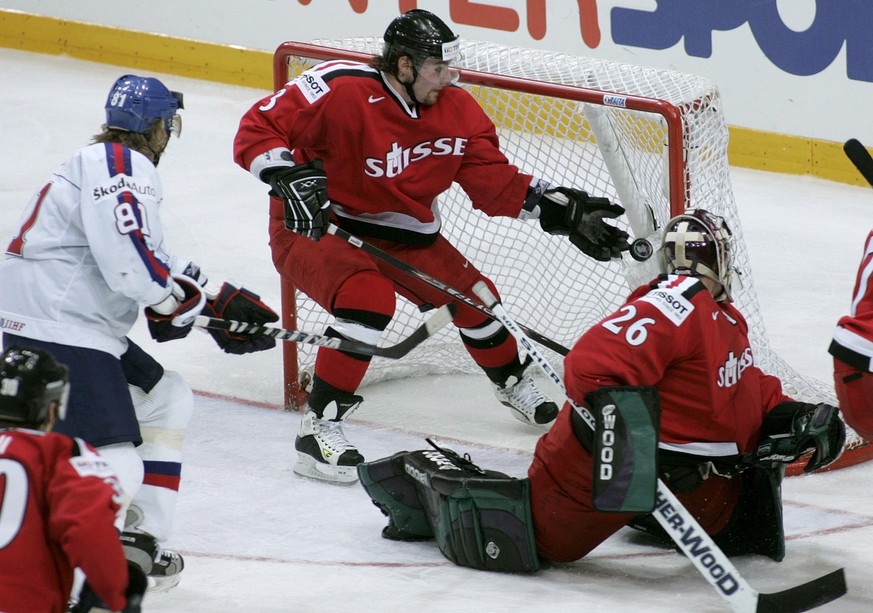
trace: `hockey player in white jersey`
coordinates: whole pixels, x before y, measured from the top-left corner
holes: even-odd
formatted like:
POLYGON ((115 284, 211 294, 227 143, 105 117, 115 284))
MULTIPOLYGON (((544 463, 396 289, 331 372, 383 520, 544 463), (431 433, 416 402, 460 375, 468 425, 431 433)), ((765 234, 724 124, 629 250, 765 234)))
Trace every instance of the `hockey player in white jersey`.
MULTIPOLYGON (((159 546, 169 535, 181 475, 182 443, 193 409, 193 392, 178 374, 167 370, 127 337, 143 306, 152 338, 160 342, 186 337, 197 313, 261 324, 276 321, 278 317, 256 294, 229 283, 211 284, 195 263, 174 255, 165 242, 159 213, 164 194, 156 168, 172 134, 180 135, 183 97, 154 78, 125 74, 114 83, 105 104, 106 122, 91 144, 76 151, 33 196, 0 264, 0 323, 4 345, 46 350, 70 368, 71 391, 66 417, 55 425, 55 431, 87 440, 112 462, 128 497, 127 523, 122 538, 128 559, 139 564, 157 588, 175 586, 183 566, 182 557, 159 546)), ((274 347, 273 337, 239 336, 217 331, 210 333, 223 351, 240 354, 274 347)))

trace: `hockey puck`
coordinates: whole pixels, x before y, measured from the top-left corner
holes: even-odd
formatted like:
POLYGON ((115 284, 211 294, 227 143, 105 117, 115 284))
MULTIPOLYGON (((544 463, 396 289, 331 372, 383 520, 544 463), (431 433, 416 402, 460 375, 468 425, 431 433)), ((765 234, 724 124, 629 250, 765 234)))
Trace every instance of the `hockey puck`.
POLYGON ((629 250, 632 258, 639 262, 647 261, 653 254, 654 250, 652 244, 646 239, 641 238, 633 241, 629 250))

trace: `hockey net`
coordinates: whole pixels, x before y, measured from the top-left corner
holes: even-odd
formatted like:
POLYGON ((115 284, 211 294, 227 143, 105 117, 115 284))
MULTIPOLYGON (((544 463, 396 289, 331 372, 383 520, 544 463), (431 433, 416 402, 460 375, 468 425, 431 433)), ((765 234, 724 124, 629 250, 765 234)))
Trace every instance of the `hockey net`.
MULTIPOLYGON (((746 245, 731 186, 727 154, 728 131, 716 85, 699 76, 559 53, 471 41, 461 43, 460 85, 470 92, 497 126, 503 151, 515 166, 554 184, 576 187, 620 203, 628 213, 618 222, 633 238, 647 237, 656 249, 661 245, 657 234, 667 220, 688 207, 703 207, 724 217, 734 234, 736 265, 742 273, 742 285, 734 288, 733 299, 747 318, 756 361, 764 370, 780 377, 788 395, 811 402, 836 402, 832 386, 801 376, 770 349, 760 311, 746 245)), ((440 201, 444 235, 499 288, 503 302, 519 323, 569 348, 583 331, 619 307, 630 289, 657 275, 657 256, 641 264, 628 257, 603 264, 583 255, 564 238, 544 234, 537 223, 488 217, 473 209, 463 191, 455 184, 440 201)), ((365 383, 422 374, 481 372, 465 351, 451 325, 400 361, 373 358, 365 383)), ((366 61, 381 51, 381 38, 351 38, 282 43, 273 55, 276 90, 316 63, 330 59, 366 61)), ((294 409, 305 400, 305 386, 316 356, 314 347, 284 343, 286 407, 294 409)), ((330 323, 330 316, 302 293, 285 283, 281 289, 285 327, 319 331, 330 323)), ((420 324, 426 315, 398 296, 398 312, 382 339, 385 344, 396 344, 420 324)), ((841 463, 865 460, 870 448, 851 432, 849 448, 860 452, 843 456, 841 463)), ((543 349, 550 362, 559 368, 563 357, 543 349)))

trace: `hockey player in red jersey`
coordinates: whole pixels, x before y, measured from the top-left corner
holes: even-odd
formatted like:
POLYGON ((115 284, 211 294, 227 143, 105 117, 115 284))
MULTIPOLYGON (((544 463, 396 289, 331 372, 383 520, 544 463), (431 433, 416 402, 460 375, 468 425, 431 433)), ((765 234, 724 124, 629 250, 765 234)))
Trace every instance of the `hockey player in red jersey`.
POLYGON ((834 360, 834 375, 835 387, 840 407, 847 424, 857 431, 864 438, 873 442, 873 231, 870 231, 865 242, 863 255, 858 271, 849 314, 839 319, 829 350, 834 360))
MULTIPOLYGON (((9 243, 0 266, 0 318, 4 345, 46 350, 70 369, 72 385, 66 416, 58 421, 55 431, 83 439, 98 448, 119 476, 129 506, 123 540, 126 554, 148 574, 155 587, 170 587, 178 581, 183 559, 160 545, 170 534, 181 475, 183 439, 193 410, 193 392, 179 374, 169 371, 126 336, 143 309, 152 337, 160 342, 184 338, 200 310, 211 316, 262 323, 279 319, 254 293, 229 283, 211 284, 195 263, 174 254, 166 242, 160 216, 164 192, 157 168, 172 135, 181 133, 182 96, 151 76, 123 75, 112 85, 104 105, 106 123, 90 144, 76 151, 33 196, 22 216, 18 232, 9 243)), ((234 354, 273 348, 272 337, 237 336, 218 332, 211 334, 222 350, 234 354)))
MULTIPOLYGON (((606 262, 628 248, 626 233, 603 220, 623 214, 621 207, 577 189, 558 187, 518 170, 501 152, 494 124, 467 91, 454 85, 459 75, 450 65, 459 55, 459 39, 444 22, 430 12, 415 9, 393 20, 384 34, 384 52, 369 65, 345 61, 328 61, 307 71, 279 91, 257 103, 242 118, 233 148, 236 162, 271 187, 270 240, 274 264, 282 276, 335 316, 329 334, 375 344, 394 315, 397 293, 419 306, 445 304, 446 297, 423 283, 392 270, 327 232, 328 221, 466 294, 478 280, 494 285, 440 234, 439 196, 457 182, 476 208, 488 215, 539 221, 545 232, 565 235, 587 255, 606 262)), ((368 367, 368 358, 323 348, 317 354, 313 384, 295 446, 299 456, 293 470, 302 475, 334 482, 353 482, 362 456, 345 438, 340 426, 363 400, 355 393, 368 367)), ((558 407, 540 391, 520 361, 514 339, 498 324, 463 304, 454 320, 467 351, 493 383, 496 396, 520 421, 540 427, 552 423, 558 407)))
POLYGON ((362 485, 390 519, 384 537, 411 541, 435 536, 443 553, 455 562, 471 567, 529 572, 538 568, 538 561, 569 562, 582 558, 626 524, 647 532, 669 544, 674 542, 652 515, 624 511, 648 506, 623 506, 639 474, 649 472, 656 463, 660 478, 726 555, 761 554, 780 561, 785 553, 780 486, 785 465, 812 451, 805 471, 822 468, 838 458, 846 438, 837 407, 795 401, 783 393, 780 381, 755 366, 745 319, 730 301, 732 265, 730 232, 723 219, 702 209, 691 209, 667 222, 663 232, 661 275, 631 293, 625 304, 583 334, 566 357, 564 379, 568 397, 592 415, 615 416, 626 411, 636 422, 620 430, 592 429, 570 402, 565 404, 552 428, 538 440, 526 481, 488 472, 445 450, 401 452, 389 458, 360 466, 362 485), (597 505, 595 487, 606 467, 612 505, 597 505), (638 418, 643 404, 661 421, 638 418))
POLYGON ((87 577, 87 591, 101 599, 105 607, 113 611, 139 612, 146 577, 133 568, 129 579, 127 564, 118 536, 121 490, 116 476, 104 459, 83 440, 49 432, 56 419, 64 416, 69 388, 67 369, 43 351, 10 348, 0 354, 0 476, 3 484, 0 495, 0 610, 9 613, 41 612, 58 613, 66 611, 74 580, 74 568, 81 568, 87 577))
MULTIPOLYGON (((783 393, 780 380, 761 371, 755 364, 745 319, 730 301, 732 267, 730 231, 722 219, 698 208, 670 220, 663 233, 662 276, 633 291, 624 305, 583 334, 564 361, 567 396, 584 405, 588 394, 616 386, 651 386, 657 390, 661 408, 658 459, 662 479, 727 554, 760 553, 780 560, 784 553, 779 486, 784 465, 811 449, 815 452, 806 467, 807 472, 831 463, 841 452, 846 433, 836 407, 796 402, 783 393)), ((566 406, 552 429, 538 441, 529 474, 537 548, 542 557, 558 562, 579 559, 634 518, 622 513, 598 513, 592 507, 592 459, 590 430, 578 423, 579 414, 566 406)), ((639 519, 636 526, 657 531, 656 522, 639 519)))

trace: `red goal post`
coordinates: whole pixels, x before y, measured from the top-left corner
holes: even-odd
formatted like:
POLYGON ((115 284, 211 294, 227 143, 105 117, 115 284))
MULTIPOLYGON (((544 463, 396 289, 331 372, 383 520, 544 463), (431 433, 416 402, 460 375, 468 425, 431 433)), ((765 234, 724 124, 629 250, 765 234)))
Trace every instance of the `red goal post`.
MULTIPOLYGON (((724 217, 734 233, 736 266, 743 272, 741 286, 735 288, 732 298, 747 318, 757 364, 782 379, 788 395, 811 402, 836 402, 832 386, 801 376, 771 350, 763 324, 743 233, 732 192, 727 155, 728 133, 717 86, 699 76, 546 51, 505 46, 479 41, 461 42, 460 84, 475 97, 497 126, 503 152, 519 169, 557 184, 575 187, 618 201, 628 211, 619 224, 635 238, 647 237, 658 249, 660 229, 669 218, 689 207, 702 206, 724 217)), ((649 280, 657 271, 656 257, 642 264, 632 261, 601 263, 581 255, 565 239, 545 235, 535 222, 489 218, 472 209, 463 191, 455 185, 440 202, 444 234, 496 284, 508 309, 524 324, 567 347, 586 329, 620 306, 630 288, 649 280)), ((275 50, 273 68, 276 91, 312 65, 328 60, 367 61, 381 50, 381 38, 351 38, 283 43, 275 50)), ((364 382, 431 373, 478 372, 450 328, 429 340, 401 361, 374 359, 364 382)), ((286 342, 283 346, 285 406, 293 411, 303 405, 315 355, 315 349, 286 342)), ((288 329, 320 330, 330 323, 329 315, 284 280, 281 289, 283 326, 288 329)), ((395 344, 421 322, 423 314, 399 298, 397 314, 385 334, 384 343, 395 344)), ((853 432, 845 461, 856 463, 854 451, 869 452, 853 432)), ((546 353, 552 363, 560 367, 562 356, 546 353)))

